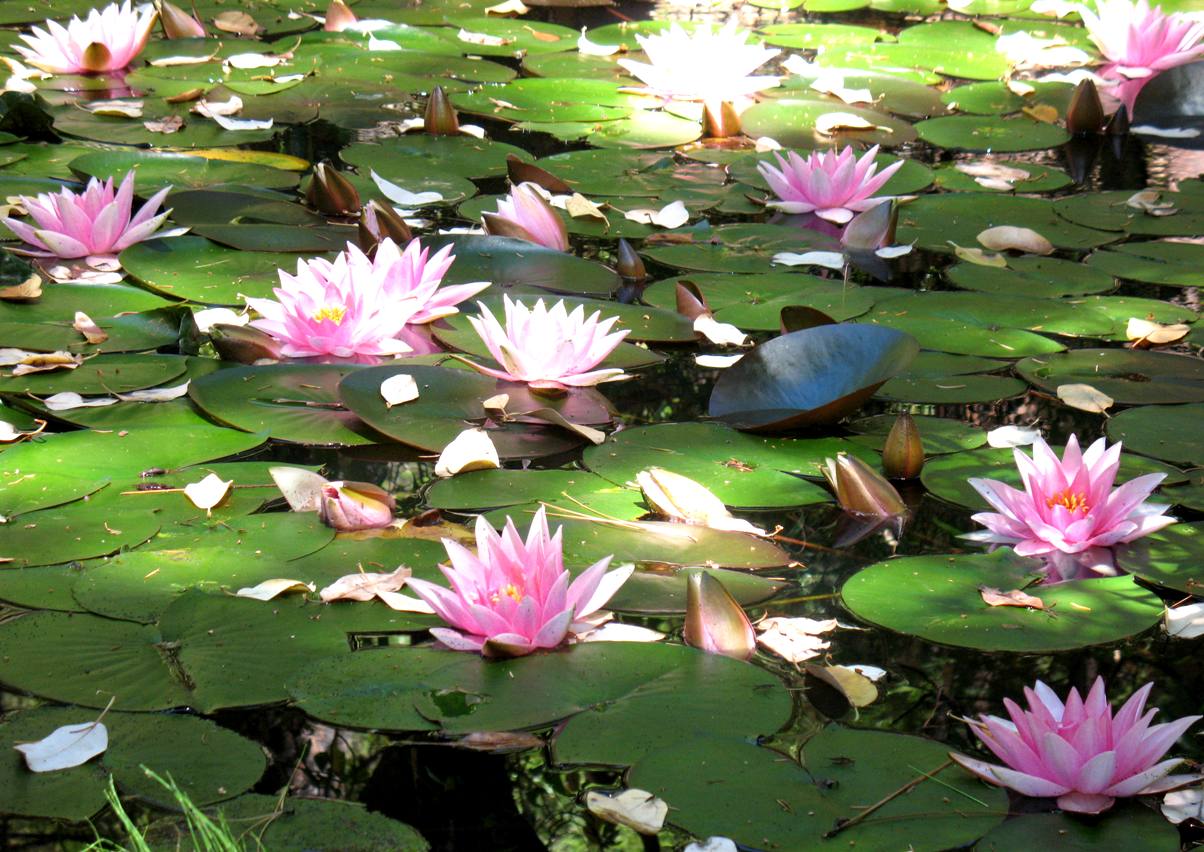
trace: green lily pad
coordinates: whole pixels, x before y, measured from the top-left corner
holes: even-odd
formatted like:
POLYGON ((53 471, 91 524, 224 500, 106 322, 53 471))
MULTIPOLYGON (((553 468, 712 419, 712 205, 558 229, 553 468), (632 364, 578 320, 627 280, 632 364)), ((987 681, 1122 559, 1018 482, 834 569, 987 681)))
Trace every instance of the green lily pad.
MULTIPOLYGON (((235 796, 253 786, 267 765, 260 746, 207 720, 185 715, 159 715, 113 712, 103 718, 110 742, 104 754, 76 768, 37 774, 28 771, 19 752, 7 747, 0 768, 0 812, 25 816, 44 816, 83 820, 105 805, 104 791, 110 772, 121 789, 162 807, 175 804, 169 792, 146 776, 139 765, 145 765, 162 775, 169 775, 197 806, 203 806, 235 796)), ((0 724, 0 740, 11 743, 38 740, 60 726, 86 723, 95 717, 95 711, 67 708, 42 707, 17 713, 0 724)))
POLYGON ((1048 165, 1027 163, 1012 161, 999 161, 999 165, 1012 169, 1017 169, 1028 174, 1027 178, 1016 180, 1006 187, 990 185, 979 181, 989 181, 989 178, 977 178, 958 170, 955 166, 943 166, 936 169, 934 173, 935 182, 939 188, 951 191, 981 191, 1033 193, 1049 192, 1067 187, 1073 182, 1070 176, 1061 170, 1048 165))
POLYGON ((1046 199, 977 192, 925 195, 901 207, 896 238, 899 243, 916 243, 920 248, 952 253, 951 242, 964 247, 979 247, 977 235, 990 227, 1009 225, 1036 230, 1057 248, 1075 250, 1087 249, 1115 241, 1117 233, 1092 228, 1070 222, 1056 214, 1054 203, 1046 199))
POLYGON ((1028 389, 1024 382, 1009 376, 983 375, 961 375, 938 378, 896 377, 884 384, 875 395, 879 399, 903 402, 938 404, 959 404, 1000 401, 1021 395, 1028 389))
POLYGON ((742 273, 766 273, 777 271, 772 262, 773 255, 778 252, 797 252, 812 249, 829 249, 834 247, 834 241, 815 232, 772 224, 726 224, 710 228, 701 227, 674 232, 690 238, 688 242, 676 242, 667 244, 645 245, 641 251, 644 256, 670 267, 707 272, 742 273))
POLYGON ((159 519, 149 511, 130 511, 119 515, 108 507, 91 505, 81 502, 70 506, 50 509, 23 515, 19 524, 5 526, 0 533, 0 548, 16 567, 57 564, 111 554, 123 548, 140 545, 152 537, 159 529, 159 519))
MULTIPOLYGON (((265 848, 291 849, 304 848, 313 852, 374 852, 381 849, 389 849, 395 852, 426 852, 430 847, 416 830, 408 825, 367 809, 359 803, 332 799, 316 799, 248 794, 220 806, 217 810, 240 837, 249 835, 265 848)), ((184 840, 186 829, 180 828, 178 837, 171 840, 173 845, 184 840)))
POLYGON ((1199 286, 1204 279, 1201 274, 1201 265, 1204 261, 1204 247, 1194 244, 1157 241, 1124 243, 1108 249, 1102 249, 1089 255, 1085 262, 1085 269, 1097 270, 1103 274, 1128 280, 1159 285, 1183 287, 1199 286))
POLYGON ((231 162, 181 154, 150 151, 99 151, 81 156, 71 161, 70 169, 81 177, 120 180, 132 169, 135 174, 135 189, 139 195, 146 196, 166 187, 185 188, 202 187, 223 183, 241 183, 281 190, 289 190, 296 187, 299 179, 297 173, 250 163, 231 162))
POLYGON ((444 280, 445 285, 490 280, 494 292, 515 286, 534 287, 560 293, 597 296, 608 295, 619 287, 619 277, 610 269, 597 263, 526 241, 507 237, 468 235, 435 237, 425 242, 433 252, 451 243, 456 259, 444 280))
POLYGON ((1016 365, 1017 372, 1032 384, 1054 393, 1058 385, 1080 383, 1088 384, 1124 405, 1204 402, 1204 363, 1197 359, 1169 353, 1138 350, 1108 349, 1085 349, 1059 354, 1025 359, 1016 365))
POLYGON ((718 321, 731 323, 746 331, 779 331, 782 308, 790 306, 805 306, 819 310, 838 322, 864 314, 873 304, 875 289, 802 274, 774 272, 760 275, 738 275, 707 273, 693 273, 660 281, 648 286, 641 297, 648 304, 669 309, 677 307, 675 285, 678 280, 689 280, 699 288, 718 321))
POLYGON ((1123 442, 1128 450, 1176 464, 1197 465, 1204 464, 1204 442, 1197 427, 1204 414, 1204 404, 1185 405, 1153 405, 1137 407, 1121 412, 1108 421, 1107 432, 1109 439, 1123 442))
POLYGON ((1111 274, 1089 265, 1052 257, 1021 256, 1009 258, 1007 268, 988 267, 966 262, 958 263, 948 268, 945 273, 951 283, 962 289, 1002 295, 1029 298, 1054 298, 1106 292, 1115 288, 1116 284, 1111 274))
POLYGON ((280 364, 261 367, 242 367, 215 372, 194 381, 190 387, 190 396, 197 405, 218 421, 248 432, 266 432, 276 439, 304 444, 349 446, 378 442, 381 437, 357 416, 342 406, 337 389, 341 379, 360 368, 352 366, 323 366, 300 364, 280 364))
POLYGON ((294 272, 298 257, 293 253, 258 251, 235 251, 199 236, 188 235, 167 240, 151 240, 135 244, 121 253, 120 260, 127 273, 150 290, 164 296, 211 304, 240 305, 244 296, 256 298, 271 297, 273 288, 279 284, 278 269, 294 272))
POLYGON ((1062 144, 1070 138, 1070 134, 1059 126, 1025 118, 1008 118, 976 115, 972 116, 949 116, 930 119, 917 123, 915 130, 920 139, 940 148, 959 149, 997 153, 1043 150, 1062 144))
POLYGON ((365 177, 371 169, 390 181, 411 189, 410 180, 430 175, 454 175, 467 178, 483 178, 506 174, 506 156, 516 156, 523 160, 532 159, 522 149, 503 143, 466 136, 442 136, 422 134, 410 134, 376 143, 355 143, 342 150, 339 155, 343 161, 357 167, 365 177))
POLYGON ((1007 820, 980 840, 975 848, 981 852, 1002 852, 1030 846, 1057 848, 1071 852, 1126 852, 1131 849, 1133 837, 1139 836, 1152 847, 1173 848, 1178 841, 1178 830, 1155 810, 1135 803, 1117 806, 1098 819, 1085 819, 1068 813, 1024 814, 1007 820))
POLYGON ((1027 97, 1014 93, 1004 82, 988 81, 955 87, 941 96, 942 101, 961 112, 985 116, 997 116, 1020 112, 1023 108, 1041 104, 1048 104, 1057 108, 1060 116, 1065 116, 1074 88, 1071 84, 1059 82, 1025 81, 1025 86, 1030 86, 1034 89, 1027 97))
POLYGON ((1041 562, 1018 557, 1007 547, 990 555, 933 555, 900 558, 877 563, 859 572, 845 582, 840 593, 845 604, 855 615, 880 626, 942 644, 992 651, 1039 653, 1114 642, 1148 629, 1157 622, 1163 609, 1160 599, 1125 576, 1070 581, 1032 588, 1030 584, 1041 562), (1023 588, 1043 601, 1045 610, 1010 606, 988 606, 978 590, 983 586, 1006 590, 1023 588))
POLYGON ((744 133, 753 138, 767 136, 776 140, 785 147, 813 148, 830 145, 842 146, 852 143, 890 147, 906 144, 916 139, 916 132, 907 121, 873 110, 817 98, 781 98, 763 101, 751 107, 740 116, 744 133), (841 129, 822 134, 816 127, 817 120, 830 113, 850 114, 874 126, 866 129, 841 129))
POLYGON ((1204 548, 1201 544, 1202 525, 1198 523, 1179 523, 1117 548, 1117 561, 1122 568, 1150 583, 1193 595, 1199 595, 1204 589, 1204 548))
POLYGON ((766 438, 748 435, 722 425, 706 423, 678 423, 624 429, 604 444, 587 449, 583 461, 591 471, 619 485, 633 482, 640 471, 657 466, 698 481, 730 507, 747 509, 796 506, 830 500, 828 491, 799 477, 817 478, 824 459, 845 451, 855 453, 871 464, 879 463, 876 457, 839 438, 766 438))
POLYGON ((0 393, 26 393, 45 397, 55 393, 71 391, 83 395, 100 395, 129 392, 167 383, 181 376, 186 370, 185 359, 179 356, 138 354, 112 354, 98 356, 69 371, 38 372, 16 377, 0 378, 0 393))
POLYGON ((1101 230, 1148 236, 1194 236, 1204 231, 1204 194, 1182 191, 1156 190, 1159 200, 1173 205, 1176 211, 1173 215, 1154 215, 1127 203, 1134 193, 1126 190, 1120 191, 1074 194, 1058 200, 1054 205, 1058 215, 1076 224, 1101 230))

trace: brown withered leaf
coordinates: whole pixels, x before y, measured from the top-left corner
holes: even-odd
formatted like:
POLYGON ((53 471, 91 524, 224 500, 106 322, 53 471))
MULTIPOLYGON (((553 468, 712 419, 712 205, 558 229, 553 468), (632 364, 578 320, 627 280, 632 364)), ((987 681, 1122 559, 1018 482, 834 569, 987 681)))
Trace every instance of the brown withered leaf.
POLYGON ((36 300, 42 296, 42 278, 35 274, 18 284, 0 288, 0 299, 18 301, 36 300))
POLYGON ((49 353, 29 353, 13 366, 12 376, 16 377, 33 373, 50 371, 62 369, 73 370, 80 366, 83 362, 83 357, 62 351, 49 353))
MULTIPOLYGON (((173 114, 160 119, 144 121, 143 125, 148 131, 156 133, 170 134, 175 133, 182 129, 184 125, 184 120, 182 116, 173 114)), ((199 98, 200 90, 196 90, 199 98)))
POLYGON ((498 753, 508 753, 543 747, 543 740, 532 734, 524 732, 474 732, 453 742, 455 746, 483 752, 498 753))
POLYGON ((220 30, 237 35, 253 37, 259 34, 263 29, 252 16, 243 11, 229 10, 217 14, 214 20, 215 27, 220 30))
POLYGON ((979 586, 979 592, 984 602, 989 606, 1009 606, 1045 610, 1045 605, 1041 599, 1018 589, 1006 591, 986 586, 979 586))

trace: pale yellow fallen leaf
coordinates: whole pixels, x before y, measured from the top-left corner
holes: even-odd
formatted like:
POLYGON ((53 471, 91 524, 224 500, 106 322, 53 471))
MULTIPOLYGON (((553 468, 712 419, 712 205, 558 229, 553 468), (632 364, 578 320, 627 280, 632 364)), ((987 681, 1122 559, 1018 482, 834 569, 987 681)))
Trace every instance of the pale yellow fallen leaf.
POLYGON ((590 812, 605 821, 629 827, 642 834, 653 835, 659 833, 662 828, 668 812, 668 804, 646 791, 632 788, 613 794, 609 794, 596 790, 589 790, 586 795, 586 805, 590 812))
POLYGON ((1107 409, 1115 403, 1113 399, 1097 389, 1089 385, 1080 383, 1057 385, 1056 392, 1057 396, 1068 406, 1088 412, 1106 414, 1107 409))
POLYGON ((233 480, 225 481, 215 474, 211 473, 200 481, 185 485, 183 490, 185 495, 197 508, 205 510, 208 515, 212 515, 212 509, 220 504, 227 496, 233 484, 233 480))
POLYGON ((496 448, 486 431, 480 428, 470 428, 462 432, 443 449, 436 463, 435 472, 437 476, 448 477, 466 471, 500 468, 500 459, 496 448))
POLYGON ((419 390, 415 380, 410 374, 401 373, 390 377, 381 383, 379 391, 388 408, 415 400, 419 397, 419 390))
POLYGON ((977 235, 977 241, 988 250, 995 251, 1017 250, 1040 255, 1048 255, 1053 253, 1054 247, 1047 238, 1032 229, 1015 226, 997 226, 985 230, 977 235))
POLYGON ((252 587, 240 588, 236 593, 236 597, 249 598, 261 601, 267 601, 287 592, 294 591, 307 591, 312 593, 315 589, 315 584, 292 579, 278 578, 266 580, 252 587))

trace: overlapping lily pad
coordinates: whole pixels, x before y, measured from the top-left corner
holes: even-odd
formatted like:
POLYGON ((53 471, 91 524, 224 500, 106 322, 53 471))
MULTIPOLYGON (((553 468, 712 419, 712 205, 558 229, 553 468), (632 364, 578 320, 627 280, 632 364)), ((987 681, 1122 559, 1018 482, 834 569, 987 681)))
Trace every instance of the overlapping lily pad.
POLYGON ((1106 349, 1085 349, 1061 354, 1029 358, 1017 363, 1017 372, 1034 385, 1052 392, 1060 385, 1080 383, 1087 384, 1108 395, 1120 404, 1137 405, 1151 403, 1189 403, 1204 402, 1204 361, 1171 353, 1134 350, 1106 349))

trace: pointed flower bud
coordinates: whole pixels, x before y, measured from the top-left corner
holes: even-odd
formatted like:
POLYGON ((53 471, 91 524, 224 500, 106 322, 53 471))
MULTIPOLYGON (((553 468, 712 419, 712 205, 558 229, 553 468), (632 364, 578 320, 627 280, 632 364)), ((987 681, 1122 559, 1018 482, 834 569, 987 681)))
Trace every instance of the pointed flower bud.
POLYGON ((720 139, 738 136, 742 134, 741 122, 738 114, 730 101, 713 102, 708 100, 704 105, 703 116, 703 137, 707 138, 720 139))
POLYGON ((278 361, 284 358, 281 349, 281 343, 266 333, 252 327, 220 323, 210 326, 208 333, 215 349, 221 359, 244 364, 252 364, 264 361, 278 361))
POLYGON ((1109 119, 1105 127, 1105 133, 1111 136, 1126 136, 1130 131, 1130 120, 1128 110, 1123 104, 1112 115, 1109 119))
POLYGON ((306 193, 306 203, 324 215, 340 216, 358 212, 362 206, 359 194, 354 185, 343 175, 333 168, 329 161, 323 161, 314 166, 312 178, 306 193))
POLYGON ((1084 79, 1076 87, 1072 95, 1066 114, 1066 129, 1073 135, 1095 134, 1101 131, 1105 124, 1105 115, 1095 83, 1089 79, 1084 79))
POLYGON ((620 238, 618 242, 616 266, 615 270, 622 278, 638 281, 647 279, 647 273, 641 257, 625 239, 620 238))
POLYGON ((435 135, 457 135, 460 131, 458 116, 456 111, 441 86, 435 86, 430 94, 425 112, 423 129, 425 133, 435 135))
POLYGON ((194 13, 190 14, 167 0, 162 0, 158 5, 161 25, 166 39, 204 38, 207 34, 203 25, 194 13))
POLYGON ((754 654, 756 646, 755 633, 747 616, 739 604, 719 581, 706 571, 700 570, 687 577, 687 605, 683 639, 688 644, 709 653, 747 660, 754 654))
POLYGON ((911 479, 917 477, 922 470, 925 459, 921 435, 913 417, 905 412, 899 414, 888 435, 883 450, 883 468, 890 479, 911 479))
POLYGON ((843 246, 852 250, 871 251, 894 244, 898 218, 898 206, 893 199, 888 199, 855 216, 846 226, 840 238, 843 246))
POLYGON ((835 459, 827 458, 821 470, 835 494, 837 501, 843 510, 854 515, 887 518, 901 515, 906 512, 906 506, 895 488, 881 475, 856 456, 840 453, 835 459))
POLYGON ((327 483, 323 488, 318 513, 323 523, 339 531, 350 531, 385 528, 393 522, 394 498, 380 487, 368 483, 340 481, 327 483))
POLYGON ((343 0, 331 0, 326 12, 323 30, 327 32, 341 32, 357 22, 357 17, 343 0))
POLYGON ((370 200, 363 208, 358 226, 357 239, 360 249, 369 254, 383 239, 391 239, 399 245, 408 245, 413 238, 412 230, 402 217, 389 205, 383 205, 375 200, 370 200))

